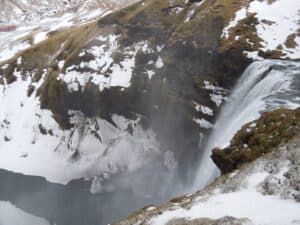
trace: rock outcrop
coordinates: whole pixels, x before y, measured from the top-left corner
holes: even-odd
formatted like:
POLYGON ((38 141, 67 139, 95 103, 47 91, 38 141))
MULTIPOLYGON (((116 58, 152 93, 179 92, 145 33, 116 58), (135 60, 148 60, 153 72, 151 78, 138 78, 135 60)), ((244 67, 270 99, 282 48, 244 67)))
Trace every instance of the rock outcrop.
POLYGON ((217 148, 212 150, 212 158, 215 163, 223 173, 231 172, 247 163, 251 162, 259 157, 272 151, 280 144, 287 141, 300 132, 300 109, 294 110, 279 109, 275 111, 263 113, 260 119, 249 123, 243 126, 241 130, 233 137, 228 148, 222 149, 217 148))

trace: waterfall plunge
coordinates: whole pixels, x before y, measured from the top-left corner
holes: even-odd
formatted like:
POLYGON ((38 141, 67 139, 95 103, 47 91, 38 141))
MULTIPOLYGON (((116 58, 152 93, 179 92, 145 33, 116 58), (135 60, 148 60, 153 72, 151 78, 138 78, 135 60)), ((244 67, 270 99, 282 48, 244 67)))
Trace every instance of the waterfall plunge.
POLYGON ((217 168, 214 164, 210 157, 212 149, 216 147, 223 148, 227 146, 234 135, 244 124, 258 118, 261 112, 273 110, 279 108, 298 108, 300 105, 300 62, 273 60, 264 60, 252 63, 244 72, 220 113, 212 132, 208 138, 203 150, 203 154, 199 164, 198 173, 191 191, 193 191, 201 189, 214 179, 219 173, 217 168))

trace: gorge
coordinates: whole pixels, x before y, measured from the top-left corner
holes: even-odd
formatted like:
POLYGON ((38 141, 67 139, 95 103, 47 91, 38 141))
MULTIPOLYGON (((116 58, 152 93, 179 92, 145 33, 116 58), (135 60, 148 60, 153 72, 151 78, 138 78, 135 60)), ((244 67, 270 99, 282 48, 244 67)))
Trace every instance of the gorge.
POLYGON ((121 225, 158 224, 279 224, 298 224, 299 195, 297 169, 300 95, 300 67, 299 2, 291 0, 241 0, 213 0, 191 1, 180 0, 108 1, 97 0, 60 2, 55 0, 45 5, 33 0, 0 2, 3 19, 18 25, 15 31, 0 34, 0 225, 7 225, 99 225, 109 224, 119 221, 121 225), (250 204, 243 213, 236 205, 251 202, 251 197, 258 202, 271 209, 264 215, 269 215, 273 206, 287 206, 289 210, 281 222, 277 217, 268 221, 250 204), (127 219, 122 219, 141 208, 127 219), (274 170, 268 170, 269 162, 274 170), (216 208, 216 214, 209 213, 216 208), (285 193, 279 192, 280 186, 285 193))

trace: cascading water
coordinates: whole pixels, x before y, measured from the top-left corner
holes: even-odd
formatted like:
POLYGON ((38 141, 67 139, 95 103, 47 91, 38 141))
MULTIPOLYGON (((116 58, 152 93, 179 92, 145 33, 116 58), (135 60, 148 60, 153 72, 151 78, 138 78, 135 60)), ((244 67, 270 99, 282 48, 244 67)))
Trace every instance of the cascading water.
POLYGON ((300 62, 273 60, 264 60, 252 63, 244 72, 236 86, 233 90, 221 112, 216 122, 213 130, 206 143, 200 162, 197 175, 193 187, 193 191, 202 188, 218 175, 218 170, 210 158, 211 150, 216 147, 226 147, 236 132, 246 123, 258 118, 261 112, 273 110, 279 108, 298 108, 300 105, 300 62))

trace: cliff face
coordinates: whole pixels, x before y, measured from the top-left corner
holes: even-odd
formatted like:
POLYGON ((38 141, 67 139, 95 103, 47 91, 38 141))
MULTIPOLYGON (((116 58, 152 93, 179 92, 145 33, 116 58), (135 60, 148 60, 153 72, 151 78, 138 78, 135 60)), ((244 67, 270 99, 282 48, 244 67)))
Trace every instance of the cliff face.
MULTIPOLYGON (((13 46, 20 45, 26 50, 15 51, 13 56, 2 62, 0 67, 1 87, 6 94, 2 98, 3 104, 7 104, 8 99, 15 99, 9 110, 3 109, 2 118, 3 128, 3 146, 14 146, 19 137, 18 132, 11 132, 18 126, 29 136, 23 137, 24 143, 21 152, 15 155, 38 155, 37 159, 45 156, 38 151, 47 142, 51 143, 45 150, 54 161, 60 161, 61 169, 53 174, 38 174, 56 182, 66 182, 72 179, 82 177, 106 177, 125 170, 133 171, 157 158, 161 158, 160 163, 165 169, 185 173, 187 165, 193 165, 198 154, 199 133, 203 136, 210 130, 219 108, 230 88, 251 60, 244 55, 242 48, 234 48, 222 49, 221 35, 224 28, 240 5, 234 1, 222 2, 207 1, 203 2, 168 1, 158 0, 137 3, 125 9, 108 15, 96 22, 87 23, 78 27, 50 30, 42 41, 36 42, 36 33, 30 33, 17 40, 13 46), (69 163, 80 172, 59 172, 69 163), (34 124, 31 129, 25 125, 29 119, 34 124), (127 156, 128 160, 119 160, 122 154, 127 156), (21 114, 23 119, 13 120, 21 114), (14 96, 17 89, 20 95, 14 96), (62 156, 56 153, 63 152, 62 156), (88 162, 89 166, 84 166, 88 162)), ((25 167, 26 173, 34 174, 39 170, 25 167)))
MULTIPOLYGON (((269 144, 267 152, 265 146, 261 144, 261 152, 257 155, 257 146, 249 144, 248 149, 249 154, 253 154, 251 160, 246 160, 242 161, 241 158, 234 158, 235 162, 239 162, 239 168, 219 177, 211 184, 201 191, 173 199, 168 203, 160 207, 149 206, 135 213, 126 220, 120 222, 119 225, 140 224, 166 224, 170 225, 183 224, 191 225, 222 224, 295 224, 299 223, 299 204, 300 200, 299 183, 300 148, 299 125, 299 110, 277 110, 273 112, 263 114, 261 118, 246 125, 238 132, 227 149, 235 148, 235 154, 240 155, 244 155, 244 147, 236 148, 236 143, 240 143, 243 145, 248 142, 244 138, 246 134, 249 140, 253 140, 262 135, 264 141, 270 141, 274 144, 269 144), (278 131, 278 135, 271 134, 272 131, 278 131), (271 135, 277 136, 273 141, 271 135), (253 130, 249 133, 249 126, 253 130)), ((213 158, 217 158, 216 153, 213 153, 213 158)), ((228 154, 225 149, 224 154, 228 154)))

